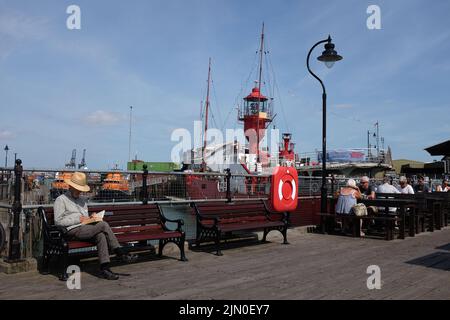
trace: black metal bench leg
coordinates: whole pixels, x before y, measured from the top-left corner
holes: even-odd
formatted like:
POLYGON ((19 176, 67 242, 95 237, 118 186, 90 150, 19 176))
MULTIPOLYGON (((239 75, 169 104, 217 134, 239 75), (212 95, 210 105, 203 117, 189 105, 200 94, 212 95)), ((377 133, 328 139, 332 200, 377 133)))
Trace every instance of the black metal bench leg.
POLYGON ((178 244, 180 251, 180 256, 181 254, 180 260, 183 261, 188 261, 188 260, 185 255, 185 250, 184 246, 185 240, 185 234, 183 233, 181 238, 180 239, 178 244))
POLYGON ((221 237, 221 233, 222 232, 218 231, 217 230, 215 243, 216 245, 216 250, 217 250, 216 252, 217 256, 221 256, 223 255, 221 251, 221 241, 220 243, 221 237))
POLYGON ((268 232, 269 232, 267 228, 265 228, 264 231, 263 236, 261 241, 264 242, 268 241, 266 239, 268 232))
POLYGON ((283 244, 289 244, 289 242, 287 240, 287 229, 288 229, 286 225, 282 230, 283 240, 284 238, 283 244))
POLYGON ((49 266, 50 255, 47 248, 44 248, 43 252, 44 252, 42 259, 42 264, 41 273, 44 274, 50 274, 50 264, 49 266))
POLYGON ((158 256, 161 257, 162 257, 162 256, 163 251, 164 243, 162 239, 159 240, 158 251, 158 256))
POLYGON ((59 264, 59 279, 62 281, 67 281, 68 279, 67 269, 68 267, 68 248, 64 248, 61 254, 59 264))
POLYGON ((326 217, 321 216, 320 219, 320 226, 321 232, 322 234, 326 234, 327 232, 327 227, 328 219, 326 219, 326 217))

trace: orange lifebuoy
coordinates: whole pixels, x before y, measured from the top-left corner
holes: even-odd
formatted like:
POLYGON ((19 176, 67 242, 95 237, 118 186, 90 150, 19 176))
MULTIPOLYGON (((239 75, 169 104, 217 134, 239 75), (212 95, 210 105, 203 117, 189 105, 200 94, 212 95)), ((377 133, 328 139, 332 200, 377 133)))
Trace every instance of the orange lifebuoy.
POLYGON ((297 170, 292 167, 277 167, 274 171, 272 176, 271 195, 271 200, 272 206, 276 212, 281 212, 292 211, 297 208, 298 200, 298 177, 297 170))

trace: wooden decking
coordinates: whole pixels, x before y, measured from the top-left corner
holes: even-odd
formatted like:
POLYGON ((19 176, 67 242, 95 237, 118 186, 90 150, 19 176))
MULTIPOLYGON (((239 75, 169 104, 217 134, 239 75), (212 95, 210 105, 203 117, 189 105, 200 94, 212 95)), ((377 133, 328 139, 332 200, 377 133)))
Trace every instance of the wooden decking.
POLYGON ((0 299, 450 299, 450 228, 432 233, 426 233, 404 240, 387 241, 305 233, 299 229, 289 230, 288 237, 290 245, 282 245, 277 233, 269 234, 268 239, 274 242, 262 244, 256 243, 241 245, 237 244, 223 250, 224 256, 219 257, 210 253, 187 251, 188 262, 177 262, 178 250, 166 252, 169 258, 158 259, 153 256, 144 257, 137 264, 114 266, 113 271, 132 274, 115 282, 95 278, 96 263, 92 262, 82 265, 82 290, 68 290, 65 284, 52 275, 44 276, 34 272, 14 275, 0 274, 0 299), (366 285, 367 277, 366 270, 369 265, 378 265, 381 269, 382 288, 378 290, 369 290, 366 285))

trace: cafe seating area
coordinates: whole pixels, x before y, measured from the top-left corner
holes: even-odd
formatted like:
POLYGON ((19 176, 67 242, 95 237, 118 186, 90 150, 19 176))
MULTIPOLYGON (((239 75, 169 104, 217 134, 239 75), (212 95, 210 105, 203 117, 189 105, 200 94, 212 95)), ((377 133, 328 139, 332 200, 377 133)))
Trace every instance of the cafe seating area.
POLYGON ((344 215, 336 214, 335 209, 336 198, 330 198, 329 212, 319 213, 320 217, 320 224, 319 228, 320 232, 327 234, 332 234, 349 235, 355 237, 368 237, 379 238, 387 240, 400 239, 404 239, 407 237, 414 237, 418 234, 425 232, 433 232, 438 231, 448 226, 449 222, 450 193, 444 192, 434 192, 430 193, 403 194, 391 193, 377 193, 375 199, 361 199, 357 202, 362 203, 367 207, 367 215, 359 216, 352 214, 344 215))

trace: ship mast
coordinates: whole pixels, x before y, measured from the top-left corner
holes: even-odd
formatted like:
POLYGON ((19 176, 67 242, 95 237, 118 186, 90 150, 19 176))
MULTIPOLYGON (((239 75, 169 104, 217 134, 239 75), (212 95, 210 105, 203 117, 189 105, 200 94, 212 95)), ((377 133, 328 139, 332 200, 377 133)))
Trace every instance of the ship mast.
POLYGON ((133 107, 131 106, 130 105, 130 110, 129 127, 129 144, 128 157, 128 161, 131 162, 131 143, 132 127, 132 111, 133 107))
POLYGON ((260 47, 260 51, 259 72, 258 89, 260 93, 260 94, 258 98, 257 111, 258 116, 257 123, 257 131, 256 129, 257 135, 257 163, 261 162, 260 161, 260 150, 259 143, 260 145, 259 124, 259 117, 261 98, 261 93, 262 73, 263 58, 264 46, 264 23, 263 21, 262 28, 261 38, 260 47))
POLYGON ((205 161, 206 155, 207 135, 208 126, 208 122, 209 102, 210 89, 211 75, 211 58, 209 58, 208 74, 207 87, 207 94, 205 104, 205 116, 204 137, 204 141, 202 159, 202 171, 206 171, 206 159, 205 161))

